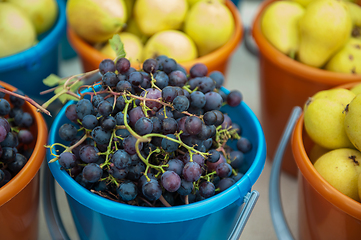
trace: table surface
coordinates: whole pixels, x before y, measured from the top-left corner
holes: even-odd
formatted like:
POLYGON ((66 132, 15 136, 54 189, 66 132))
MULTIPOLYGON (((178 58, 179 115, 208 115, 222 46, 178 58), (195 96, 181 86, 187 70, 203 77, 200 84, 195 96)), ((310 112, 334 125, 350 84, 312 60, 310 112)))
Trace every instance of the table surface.
MULTIPOLYGON (((258 58, 247 51, 243 42, 233 55, 229 64, 226 87, 229 89, 237 89, 241 91, 245 101, 258 117, 260 112, 259 103, 260 94, 259 91, 259 77, 258 58)), ((257 190, 260 194, 258 201, 247 223, 241 236, 241 239, 263 240, 266 239, 270 240, 277 239, 273 226, 270 213, 268 192, 269 186, 269 181, 272 164, 272 162, 267 159, 263 172, 255 184, 253 190, 257 190)), ((282 172, 280 185, 281 191, 281 197, 286 219, 294 236, 297 236, 297 179, 282 172)), ((72 240, 77 240, 78 238, 64 192, 58 185, 56 188, 57 199, 59 206, 61 216, 68 233, 72 240)), ((261 1, 251 0, 242 0, 239 6, 242 20, 245 26, 250 25, 261 1)), ((61 69, 59 75, 63 77, 83 72, 78 58, 74 58, 66 61, 61 61, 61 69)), ((51 239, 44 216, 43 210, 41 207, 40 217, 39 236, 39 240, 47 240, 51 239)))

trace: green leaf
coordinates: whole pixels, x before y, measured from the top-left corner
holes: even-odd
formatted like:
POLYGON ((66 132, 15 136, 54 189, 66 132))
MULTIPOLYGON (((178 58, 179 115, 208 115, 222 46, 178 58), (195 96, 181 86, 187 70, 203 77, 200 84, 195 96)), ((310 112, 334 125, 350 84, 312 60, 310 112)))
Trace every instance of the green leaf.
POLYGON ((47 78, 43 79, 43 84, 47 86, 52 87, 59 84, 61 80, 62 79, 58 76, 54 74, 50 74, 47 78))
MULTIPOLYGON (((66 94, 63 94, 57 98, 62 102, 60 103, 65 104, 67 101, 72 100, 78 100, 78 99, 70 95, 66 94)), ((83 82, 81 81, 77 83, 70 89, 70 91, 75 92, 76 92, 78 88, 82 85, 83 85, 83 82)), ((64 87, 59 87, 55 89, 54 94, 56 94, 60 92, 63 88, 64 87)))
POLYGON ((119 35, 118 34, 114 34, 111 40, 110 38, 109 41, 111 47, 115 52, 117 57, 115 58, 117 59, 122 58, 126 56, 126 53, 124 49, 124 45, 121 40, 119 35))

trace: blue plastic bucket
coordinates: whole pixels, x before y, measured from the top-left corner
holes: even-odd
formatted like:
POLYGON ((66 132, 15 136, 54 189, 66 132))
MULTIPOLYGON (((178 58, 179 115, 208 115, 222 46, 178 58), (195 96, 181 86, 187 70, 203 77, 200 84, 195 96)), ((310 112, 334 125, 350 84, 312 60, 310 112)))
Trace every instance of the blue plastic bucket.
MULTIPOLYGON (((56 181, 65 191, 69 205, 80 239, 117 239, 128 240, 161 239, 193 240, 228 239, 236 225, 241 212, 245 197, 250 191, 263 170, 266 157, 266 145, 262 128, 256 116, 244 102, 234 108, 226 106, 221 110, 227 112, 233 121, 239 124, 242 128, 242 135, 250 140, 253 146, 252 150, 245 155, 249 165, 249 169, 241 179, 228 189, 208 199, 187 205, 171 207, 156 207, 158 208, 133 206, 112 201, 92 193, 80 185, 63 170, 58 162, 48 163, 49 168, 56 181)), ((60 110, 53 123, 50 131, 48 143, 50 145, 56 142, 62 142, 58 134, 58 130, 62 124, 70 122, 65 115, 66 107, 75 102, 70 102, 60 110)), ((47 155, 48 162, 52 157, 48 148, 47 155)), ((234 142, 231 146, 236 147, 234 142)), ((227 93, 227 89, 222 89, 227 93)))
POLYGON ((59 62, 59 42, 63 35, 65 35, 66 23, 65 4, 63 0, 57 0, 58 6, 58 17, 52 28, 38 37, 39 42, 34 46, 22 52, 6 57, 0 59, 0 80, 9 84, 21 90, 36 101, 44 101, 49 99, 49 94, 43 95, 39 95, 40 92, 49 89, 41 81, 51 74, 58 74, 59 62))

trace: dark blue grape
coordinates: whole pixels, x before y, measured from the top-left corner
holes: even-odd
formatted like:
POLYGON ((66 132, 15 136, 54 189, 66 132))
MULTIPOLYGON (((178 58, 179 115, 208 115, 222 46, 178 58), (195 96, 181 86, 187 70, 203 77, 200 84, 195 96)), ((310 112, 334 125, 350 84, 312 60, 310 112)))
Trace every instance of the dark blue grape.
POLYGON ((214 125, 216 122, 217 118, 216 114, 212 111, 207 111, 203 116, 204 123, 207 125, 214 125))
POLYGON ((109 131, 114 129, 116 125, 116 121, 114 117, 112 116, 108 116, 104 118, 103 118, 101 122, 101 127, 105 130, 109 131))
POLYGON ((224 77, 223 73, 222 73, 219 71, 212 71, 209 75, 209 77, 213 79, 215 81, 216 87, 216 88, 220 88, 223 85, 224 81, 224 77))
MULTIPOLYGON (((20 107, 24 104, 25 100, 21 98, 11 95, 10 95, 9 99, 13 106, 16 107, 20 107)), ((13 92, 18 94, 22 96, 25 96, 24 92, 22 90, 18 89, 14 91, 13 92)))
POLYGON ((185 96, 177 96, 173 101, 173 106, 175 110, 181 112, 186 111, 189 107, 190 104, 188 98, 185 96))
POLYGON ((99 114, 103 116, 107 116, 111 114, 113 110, 113 106, 112 103, 109 102, 105 100, 104 100, 98 104, 97 110, 99 114))
POLYGON ((249 138, 241 137, 237 142, 237 149, 242 152, 245 153, 249 152, 252 148, 252 144, 251 143, 248 139, 249 138))
MULTIPOLYGON (((132 86, 130 82, 121 80, 121 81, 118 82, 116 86, 116 90, 119 92, 123 92, 126 91, 131 92, 132 88, 132 86)), ((124 98, 121 96, 117 97, 120 98, 124 98)))
POLYGON ((216 163, 220 158, 220 154, 217 150, 213 149, 212 149, 208 151, 209 155, 208 154, 207 161, 208 161, 212 163, 216 163))
POLYGON ((129 169, 127 168, 120 169, 114 166, 110 166, 112 167, 108 170, 109 174, 110 174, 115 178, 119 180, 124 179, 127 175, 129 171, 129 169))
MULTIPOLYGON (((173 141, 166 138, 163 138, 161 142, 161 145, 164 151, 169 152, 173 152, 177 150, 179 146, 179 143, 173 141)), ((173 134, 167 134, 166 137, 174 139, 177 139, 175 135, 173 134)))
POLYGON ((131 181, 127 180, 119 184, 117 191, 118 196, 124 201, 130 201, 134 199, 137 195, 138 190, 137 189, 136 185, 131 181))
POLYGON ((102 77, 102 79, 103 83, 110 87, 115 87, 119 81, 118 77, 117 76, 114 72, 106 72, 102 77))
POLYGON ((193 65, 190 70, 190 76, 191 78, 200 77, 206 76, 208 73, 208 69, 206 65, 202 63, 197 63, 193 65))
POLYGON ((202 197, 207 198, 208 198, 214 195, 215 193, 215 187, 213 183, 212 182, 204 181, 206 182, 202 182, 199 186, 199 193, 202 197))
POLYGON ((146 59, 143 63, 142 69, 143 67, 144 72, 148 73, 152 73, 154 74, 158 69, 159 64, 158 63, 156 59, 146 59))
POLYGON ((103 75, 107 72, 114 72, 115 70, 115 66, 113 60, 109 59, 105 59, 101 61, 98 68, 100 73, 103 75))
POLYGON ((168 73, 166 73, 162 71, 159 71, 155 73, 154 76, 153 76, 155 80, 155 84, 161 89, 166 88, 164 87, 168 86, 169 82, 169 78, 167 74, 168 73))
POLYGON ((94 163, 90 163, 85 166, 82 171, 83 178, 89 182, 92 183, 99 181, 103 173, 103 171, 101 167, 98 164, 94 163))
POLYGON ((136 71, 137 72, 134 72, 129 75, 129 79, 128 80, 131 84, 135 86, 139 86, 143 81, 144 78, 142 74, 141 73, 136 71))
POLYGON ((162 121, 157 117, 151 117, 150 120, 151 120, 153 124, 153 128, 152 133, 160 133, 162 130, 162 121))
POLYGON ((131 159, 129 154, 126 151, 122 150, 117 150, 113 155, 111 159, 111 162, 114 163, 115 167, 116 167, 120 169, 128 168, 129 167, 131 163, 131 159))
POLYGON ((139 162, 135 164, 133 162, 129 168, 129 171, 127 177, 130 180, 135 181, 139 180, 139 179, 143 174, 146 169, 145 164, 141 161, 139 161, 139 162))
POLYGON ((142 192, 143 194, 148 200, 153 201, 159 199, 162 193, 162 189, 157 180, 153 179, 150 179, 150 181, 145 182, 143 186, 142 187, 142 192))
POLYGON ((69 105, 66 109, 65 114, 68 119, 72 122, 76 122, 78 118, 76 111, 76 105, 74 104, 69 105))
POLYGON ((205 106, 206 102, 206 98, 204 94, 202 92, 198 91, 195 91, 190 94, 190 106, 197 108, 203 108, 205 106))
POLYGON ((14 159, 15 160, 8 164, 8 169, 14 174, 18 173, 25 165, 27 162, 27 161, 26 157, 19 153, 16 153, 16 154, 14 159))
POLYGON ((95 95, 94 97, 93 95, 92 102, 93 106, 96 108, 98 107, 99 103, 103 101, 104 99, 104 97, 100 95, 95 95))
POLYGON ((244 159, 244 154, 240 151, 231 151, 230 154, 230 163, 233 168, 237 168, 236 169, 241 167, 244 163, 245 157, 244 159))
POLYGON ((10 112, 10 103, 5 99, 0 99, 0 115, 3 116, 8 115, 10 112))
POLYGON ((169 85, 173 86, 177 86, 182 87, 186 84, 187 80, 187 74, 179 70, 174 70, 176 71, 172 71, 169 75, 169 85))
POLYGON ((171 134, 175 133, 177 131, 178 127, 177 121, 173 118, 167 117, 169 118, 165 118, 162 122, 162 131, 164 135, 171 134))
POLYGON ((170 86, 165 86, 167 87, 163 88, 162 93, 162 97, 163 101, 168 102, 173 102, 173 101, 177 96, 178 95, 177 91, 174 87, 170 86))
POLYGON ((221 108, 223 101, 222 97, 218 93, 214 92, 209 92, 205 94, 206 104, 205 102, 204 108, 206 111, 215 110, 219 110, 221 108))
POLYGON ((145 117, 141 117, 136 123, 134 127, 135 132, 136 132, 140 135, 145 135, 151 133, 153 130, 153 124, 151 119, 145 117))
POLYGON ((181 179, 181 184, 178 190, 177 191, 180 195, 184 196, 188 195, 192 192, 193 188, 193 183, 191 182, 189 182, 183 179, 181 179))
MULTIPOLYGON (((130 135, 125 138, 124 137, 123 144, 124 150, 129 154, 131 155, 136 154, 136 143, 137 139, 132 135, 130 135)), ((139 144, 139 150, 142 150, 143 146, 143 144, 141 141, 139 144)))
POLYGON ((77 135, 77 131, 76 127, 71 124, 67 123, 65 123, 60 127, 58 133, 59 131, 59 136, 62 140, 66 141, 70 141, 74 139, 75 139, 76 135, 77 135))
POLYGON ((63 168, 68 169, 72 168, 72 167, 76 166, 76 156, 72 153, 68 152, 64 152, 59 155, 59 160, 58 158, 59 163, 63 168))
POLYGON ((223 113, 218 110, 214 110, 212 111, 216 116, 216 121, 214 125, 217 126, 218 126, 222 124, 224 120, 224 116, 223 113))
POLYGON ((15 159, 16 151, 15 153, 15 148, 9 147, 3 147, 2 149, 2 153, 0 157, 0 161, 4 163, 5 164, 7 164, 11 162, 15 159))
POLYGON ((99 151, 95 146, 89 145, 85 145, 84 147, 83 145, 79 151, 79 156, 82 161, 86 163, 95 163, 99 160, 100 156, 98 155, 99 151))
POLYGON ((167 74, 169 74, 174 71, 177 70, 177 63, 174 59, 170 58, 166 58, 168 59, 164 59, 163 62, 162 67, 163 65, 163 71, 167 74))
POLYGON ((232 186, 235 182, 232 178, 227 178, 229 177, 225 178, 224 178, 219 181, 221 182, 219 182, 217 187, 220 189, 220 193, 221 192, 232 186))
POLYGON ((76 105, 76 113, 79 119, 83 119, 83 117, 92 113, 93 107, 92 103, 87 99, 82 99, 78 101, 76 105))
POLYGON ((97 126, 92 130, 91 135, 94 140, 97 144, 108 144, 110 140, 111 136, 111 132, 103 129, 99 126, 97 126))
POLYGON ((90 130, 94 129, 98 124, 98 120, 95 115, 89 114, 91 115, 87 115, 83 117, 82 124, 83 127, 90 130))
POLYGON ((221 163, 217 165, 215 169, 218 176, 221 178, 229 177, 232 173, 232 167, 227 163, 221 163))
POLYGON ((184 163, 179 159, 173 159, 169 160, 167 164, 170 165, 165 169, 168 171, 173 171, 179 175, 181 176, 184 165, 184 163))
POLYGON ((158 117, 162 122, 166 117, 169 118, 173 118, 173 114, 171 110, 172 109, 168 107, 164 107, 160 109, 156 112, 156 117, 158 117))

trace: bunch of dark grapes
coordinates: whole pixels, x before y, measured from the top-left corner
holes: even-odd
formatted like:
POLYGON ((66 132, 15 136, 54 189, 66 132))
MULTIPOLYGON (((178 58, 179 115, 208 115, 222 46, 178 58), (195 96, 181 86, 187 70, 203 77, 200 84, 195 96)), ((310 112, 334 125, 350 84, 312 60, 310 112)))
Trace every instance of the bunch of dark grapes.
MULTIPOLYGON (((24 103, 23 99, 11 95, 9 98, 5 99, 5 94, 0 91, 0 187, 4 186, 7 183, 24 167, 31 155, 33 150, 32 145, 34 138, 33 134, 28 129, 33 125, 34 119, 28 112, 23 111, 22 107, 24 103)), ((17 90, 16 94, 24 95, 23 91, 17 90)))
POLYGON ((242 96, 239 91, 232 91, 227 95, 220 89, 224 81, 223 73, 216 71, 209 73, 207 67, 200 63, 194 65, 188 74, 174 59, 159 55, 156 59, 147 59, 140 70, 133 69, 126 58, 121 58, 115 62, 109 59, 103 60, 98 67, 102 80, 89 87, 94 90, 81 94, 81 100, 66 107, 66 117, 72 122, 63 124, 59 130, 59 137, 68 144, 56 143, 64 147, 64 151, 50 161, 56 161, 80 184, 91 191, 112 200, 140 206, 172 206, 186 204, 208 198, 228 188, 244 175, 238 169, 243 169, 246 164, 244 154, 250 151, 252 146, 248 139, 241 136, 242 129, 226 114, 220 111, 222 105, 227 104, 233 107, 241 104, 242 96), (232 149, 225 144, 232 139, 237 142, 237 150, 232 149))

